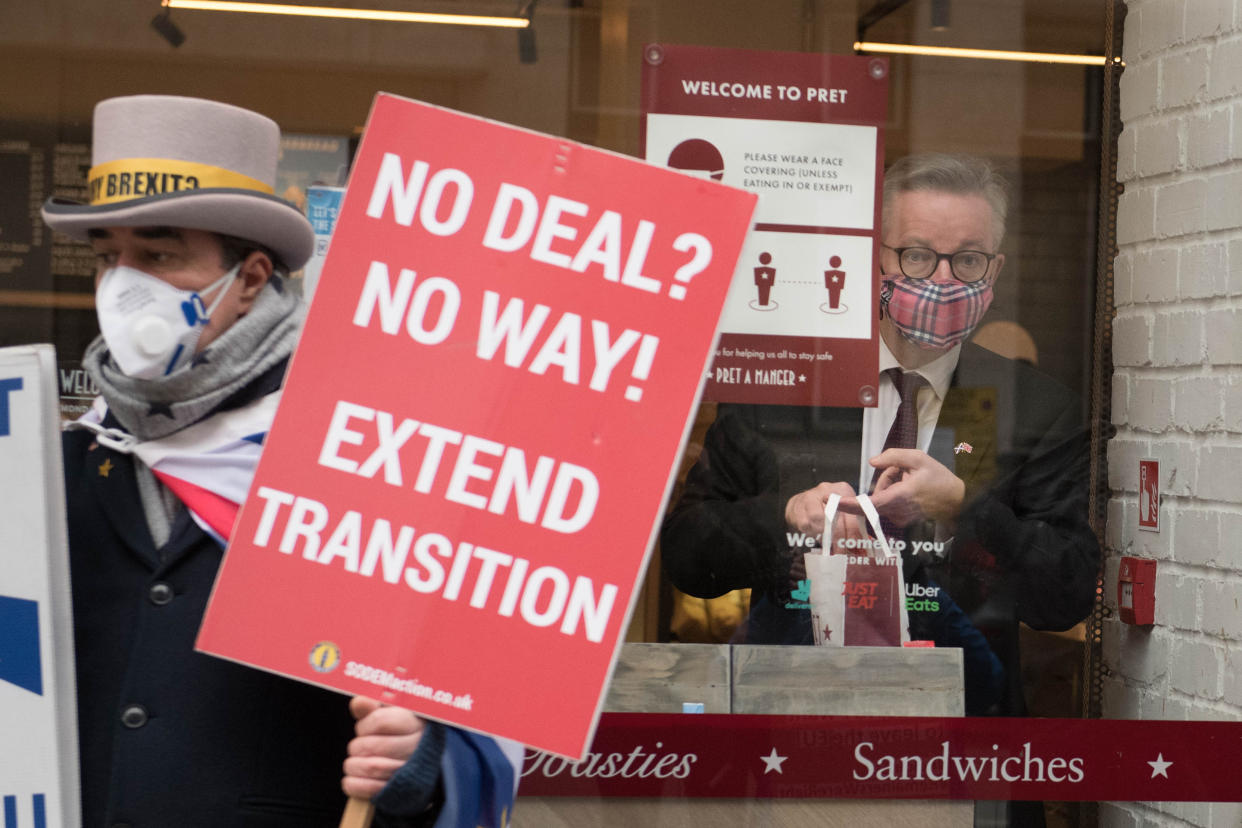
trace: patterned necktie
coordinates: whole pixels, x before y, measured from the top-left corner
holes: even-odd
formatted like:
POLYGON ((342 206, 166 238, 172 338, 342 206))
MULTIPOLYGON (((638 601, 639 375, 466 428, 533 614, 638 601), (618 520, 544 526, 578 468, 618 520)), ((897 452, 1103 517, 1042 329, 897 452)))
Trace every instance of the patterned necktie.
POLYGON ((918 425, 918 415, 917 398, 919 390, 929 383, 917 372, 904 372, 898 368, 890 368, 885 371, 898 391, 900 402, 895 419, 886 438, 883 448, 913 448, 917 447, 918 425))
MULTIPOLYGON (((899 392, 900 402, 895 419, 886 438, 883 449, 898 448, 913 448, 917 447, 918 427, 918 412, 917 399, 919 390, 929 384, 922 376, 915 372, 904 372, 899 368, 891 368, 884 371, 899 392)), ((887 537, 901 536, 901 529, 882 517, 881 526, 887 537)), ((876 469, 871 482, 872 491, 883 469, 876 469)))

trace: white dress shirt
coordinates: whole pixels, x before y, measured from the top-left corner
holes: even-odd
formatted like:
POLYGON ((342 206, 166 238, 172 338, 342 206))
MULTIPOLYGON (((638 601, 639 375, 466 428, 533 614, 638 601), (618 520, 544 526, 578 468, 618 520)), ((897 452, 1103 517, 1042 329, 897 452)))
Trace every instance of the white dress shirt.
MULTIPOLYGON (((882 452, 885 441, 895 419, 900 402, 900 396, 895 385, 884 370, 902 367, 881 337, 879 357, 880 376, 876 408, 863 408, 863 423, 858 492, 865 492, 869 489, 875 470, 868 461, 882 452)), ((916 371, 929 383, 918 392, 918 429, 917 448, 925 452, 929 450, 941 408, 960 354, 961 346, 957 345, 916 371)))

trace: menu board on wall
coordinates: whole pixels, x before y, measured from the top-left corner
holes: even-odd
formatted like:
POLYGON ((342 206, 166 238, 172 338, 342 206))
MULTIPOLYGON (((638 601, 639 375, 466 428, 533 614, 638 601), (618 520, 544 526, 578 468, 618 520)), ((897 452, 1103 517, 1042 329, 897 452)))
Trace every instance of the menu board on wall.
POLYGON ((679 46, 658 44, 645 47, 643 71, 644 158, 759 194, 754 223, 737 265, 721 321, 721 339, 707 381, 705 399, 730 402, 847 406, 874 405, 878 360, 876 247, 878 243, 883 156, 883 126, 887 113, 888 66, 885 59, 679 46))
POLYGON ((82 129, 0 122, 0 179, 5 185, 0 201, 0 305, 25 305, 52 306, 65 303, 64 297, 76 294, 93 295, 94 258, 88 246, 51 231, 42 221, 39 210, 46 199, 53 196, 86 201, 86 172, 90 164, 90 149, 86 131, 82 129))

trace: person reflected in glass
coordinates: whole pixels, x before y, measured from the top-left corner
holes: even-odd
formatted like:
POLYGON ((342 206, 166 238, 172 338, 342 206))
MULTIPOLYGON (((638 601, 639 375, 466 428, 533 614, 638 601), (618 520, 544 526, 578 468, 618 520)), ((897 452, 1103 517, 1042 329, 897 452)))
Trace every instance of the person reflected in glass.
POLYGON ((965 342, 987 310, 1006 257, 998 252, 1006 229, 1006 183, 987 162, 970 156, 931 154, 902 158, 885 174, 881 236, 880 349, 877 407, 861 409, 723 404, 661 534, 662 560, 672 584, 693 596, 710 597, 738 588, 753 588, 751 611, 735 642, 812 644, 807 606, 790 595, 802 578, 803 553, 824 534, 824 505, 833 492, 843 497, 831 536, 835 543, 866 539, 856 492, 869 492, 888 535, 905 543, 903 554, 911 637, 964 648, 967 713, 1023 714, 1018 647, 1019 621, 1041 630, 1067 630, 1092 612, 1100 552, 1087 516, 1088 442, 1077 395, 1035 369, 965 342), (903 388, 912 399, 901 413, 903 388))

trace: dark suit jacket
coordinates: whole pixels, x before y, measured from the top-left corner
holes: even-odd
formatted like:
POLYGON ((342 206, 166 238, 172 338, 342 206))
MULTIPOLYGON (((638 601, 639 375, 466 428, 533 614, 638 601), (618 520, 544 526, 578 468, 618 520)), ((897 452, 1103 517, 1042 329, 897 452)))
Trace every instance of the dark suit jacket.
POLYGON ((97 445, 89 431, 67 432, 64 439, 77 666, 83 817, 85 828, 124 824, 134 826, 337 826, 345 802, 340 789, 341 765, 353 729, 345 697, 193 651, 194 641, 223 551, 182 511, 167 545, 156 550, 142 513, 131 458, 97 445))
MULTIPOLYGON (((139 497, 132 458, 96 444, 93 433, 69 430, 63 436, 74 618, 83 820, 84 828, 124 825, 134 828, 306 828, 338 826, 345 803, 340 784, 347 745, 354 733, 346 696, 193 651, 194 641, 224 552, 181 509, 167 543, 157 550, 150 535, 139 497)), ((224 407, 239 405, 280 386, 283 363, 239 392, 224 407)), ((423 824, 424 818, 403 819, 378 811, 375 826, 423 824)), ((429 823, 438 812, 423 815, 429 823)))
MULTIPOLYGON (((1092 607, 1100 552, 1087 515, 1088 440, 1079 403, 1071 392, 1033 369, 969 344, 964 346, 937 429, 953 429, 954 439, 934 440, 931 454, 965 480, 967 497, 951 543, 937 554, 913 555, 913 540, 933 540, 934 526, 910 526, 906 534, 905 567, 907 579, 939 585, 986 637, 1006 670, 1007 690, 1001 711, 1023 711, 1018 682, 1017 621, 1039 629, 1067 629, 1088 615, 1092 607), (952 452, 955 441, 970 441, 971 451, 952 452)), ((749 643, 788 642, 787 631, 805 624, 789 612, 782 630, 779 618, 787 601, 791 563, 803 550, 789 544, 783 511, 789 497, 823 482, 858 482, 863 415, 856 409, 722 404, 678 503, 668 514, 661 536, 662 561, 673 584, 692 595, 712 597, 733 589, 753 587, 751 622, 746 629, 749 643)), ((971 658, 967 658, 967 684, 971 683, 971 658)))

